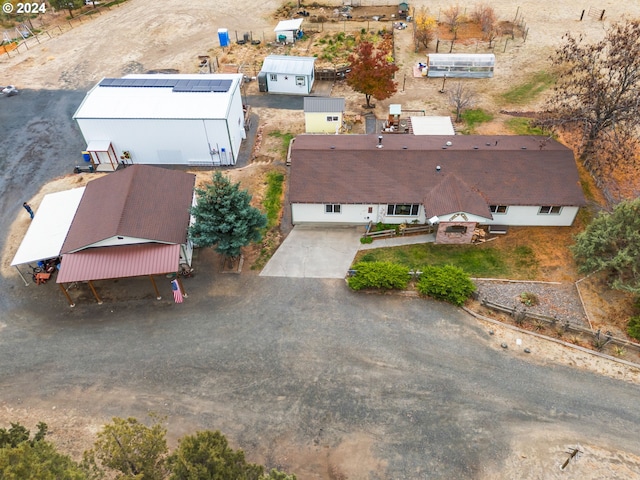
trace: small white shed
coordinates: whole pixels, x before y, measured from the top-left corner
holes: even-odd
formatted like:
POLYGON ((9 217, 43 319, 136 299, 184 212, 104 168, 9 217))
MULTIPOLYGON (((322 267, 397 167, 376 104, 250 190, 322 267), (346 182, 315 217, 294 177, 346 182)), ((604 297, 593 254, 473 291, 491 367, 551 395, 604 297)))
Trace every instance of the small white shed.
POLYGON ((279 43, 294 43, 298 38, 301 31, 302 18, 297 18, 299 19, 283 20, 278 23, 274 30, 276 37, 276 41, 279 43))
POLYGON ((73 117, 77 122, 87 144, 88 157, 96 170, 115 170, 119 163, 204 166, 235 165, 242 140, 246 137, 243 108, 240 89, 242 74, 192 74, 188 75, 145 74, 140 75, 129 75, 123 78, 105 78, 89 91, 73 117))
POLYGON ((315 57, 303 57, 283 55, 269 55, 265 59, 258 77, 259 88, 261 92, 307 95, 311 92, 314 80, 314 71, 315 57))

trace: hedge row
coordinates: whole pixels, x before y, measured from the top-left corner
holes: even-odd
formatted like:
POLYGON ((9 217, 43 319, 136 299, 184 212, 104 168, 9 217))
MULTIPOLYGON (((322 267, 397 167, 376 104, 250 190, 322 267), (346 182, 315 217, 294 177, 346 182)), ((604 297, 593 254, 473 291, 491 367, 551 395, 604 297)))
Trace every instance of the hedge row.
MULTIPOLYGON (((430 266, 424 267, 417 284, 417 289, 421 294, 446 301, 460 307, 475 290, 475 286, 466 272, 458 267, 447 265, 442 267, 430 266)), ((353 268, 356 273, 347 280, 349 287, 356 291, 365 288, 392 289, 406 289, 410 278, 408 267, 388 262, 359 262, 353 268)))

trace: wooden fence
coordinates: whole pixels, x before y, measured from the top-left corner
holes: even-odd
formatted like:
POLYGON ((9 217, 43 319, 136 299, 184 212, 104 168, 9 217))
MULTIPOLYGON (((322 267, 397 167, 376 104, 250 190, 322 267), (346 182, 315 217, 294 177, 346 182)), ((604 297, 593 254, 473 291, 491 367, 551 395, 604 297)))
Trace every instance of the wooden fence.
POLYGON ((380 238, 409 235, 410 234, 432 234, 435 232, 435 228, 430 225, 422 225, 406 226, 402 224, 397 227, 399 228, 371 231, 372 225, 371 222, 367 227, 363 237, 380 238))
POLYGON ((561 319, 556 316, 551 317, 530 312, 526 308, 520 309, 503 305, 485 299, 481 299, 481 304, 486 307, 499 312, 505 313, 511 316, 517 324, 521 324, 527 320, 531 320, 549 328, 560 329, 565 332, 569 332, 589 338, 593 347, 599 351, 603 351, 607 345, 614 345, 620 348, 630 348, 640 352, 640 344, 629 341, 625 339, 615 337, 609 332, 602 333, 600 330, 594 331, 588 328, 573 324, 568 319, 561 319))

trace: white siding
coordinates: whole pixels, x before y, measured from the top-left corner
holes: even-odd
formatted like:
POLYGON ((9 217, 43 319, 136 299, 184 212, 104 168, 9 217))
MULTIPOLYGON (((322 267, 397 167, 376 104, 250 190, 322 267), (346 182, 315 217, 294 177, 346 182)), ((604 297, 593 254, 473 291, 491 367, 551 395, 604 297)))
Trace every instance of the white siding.
POLYGON ((520 226, 571 226, 578 211, 578 207, 568 206, 562 207, 560 214, 539 214, 540 206, 508 206, 506 214, 493 214, 493 220, 482 223, 489 224, 520 226))
POLYGON ((309 223, 348 224, 352 225, 382 222, 392 224, 411 223, 416 219, 420 224, 425 222, 424 210, 421 205, 417 216, 390 216, 386 215, 387 209, 387 204, 341 204, 341 213, 325 213, 325 204, 292 204, 292 224, 309 223))
MULTIPOLYGON (((421 204, 417 216, 387 216, 387 204, 341 204, 341 213, 325 213, 325 204, 293 204, 291 206, 293 224, 308 223, 349 224, 354 225, 381 222, 391 224, 411 223, 416 220, 420 223, 426 223, 424 208, 421 204), (372 213, 368 213, 368 208, 372 208, 372 213)), ((439 221, 466 221, 489 225, 534 226, 570 226, 573 222, 578 211, 578 207, 562 207, 561 213, 557 215, 549 214, 538 214, 540 206, 509 206, 506 214, 494 214, 493 220, 470 214, 465 214, 466 220, 460 216, 453 218, 455 214, 441 215, 439 221)))
POLYGON ((226 120, 189 120, 167 119, 77 119, 79 126, 87 143, 96 140, 107 140, 111 142, 118 157, 126 150, 130 152, 133 164, 188 164, 193 161, 221 163, 219 155, 210 156, 209 148, 225 149, 228 160, 225 164, 233 164, 242 139, 239 132, 240 127, 244 133, 244 126, 237 127, 237 114, 234 118, 236 127, 229 133, 226 120))
POLYGON ((311 76, 307 75, 283 74, 279 74, 266 72, 267 76, 268 92, 271 93, 297 94, 301 94, 305 95, 310 93, 312 87, 313 79, 311 76), (304 85, 296 85, 296 77, 304 77, 304 85), (271 80, 273 75, 276 75, 277 79, 276 81, 271 80))

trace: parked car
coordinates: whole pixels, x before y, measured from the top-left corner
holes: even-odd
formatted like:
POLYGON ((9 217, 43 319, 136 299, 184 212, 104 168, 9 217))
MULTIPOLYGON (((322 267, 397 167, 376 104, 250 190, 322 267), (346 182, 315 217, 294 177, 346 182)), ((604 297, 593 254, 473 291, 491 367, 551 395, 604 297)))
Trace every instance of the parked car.
POLYGON ((20 92, 12 85, 7 85, 9 86, 3 87, 1 91, 4 96, 10 96, 15 95, 20 92))

